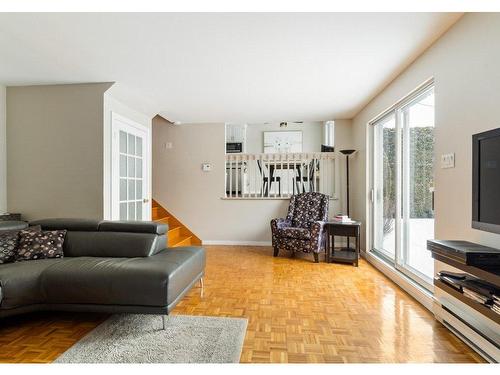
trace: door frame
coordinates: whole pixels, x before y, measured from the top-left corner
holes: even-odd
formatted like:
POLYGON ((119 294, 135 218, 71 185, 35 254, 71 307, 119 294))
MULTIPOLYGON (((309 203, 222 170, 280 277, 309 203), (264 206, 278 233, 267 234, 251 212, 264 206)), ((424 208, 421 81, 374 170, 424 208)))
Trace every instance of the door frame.
MULTIPOLYGON (((404 252, 403 258, 408 259, 409 243, 408 222, 409 224, 410 198, 408 189, 410 178, 409 172, 410 170, 410 153, 405 153, 401 158, 402 165, 398 169, 402 171, 401 180, 405 180, 405 185, 401 184, 401 190, 402 210, 397 212, 402 212, 405 216, 400 218, 401 224, 406 221, 407 225, 400 225, 401 236, 401 252, 404 252), (404 228, 405 234, 401 229, 404 228)), ((399 125, 402 135, 404 131, 403 142, 403 148, 409 150, 410 132, 406 109, 419 102, 424 95, 432 90, 435 94, 435 87, 433 82, 415 91, 411 98, 401 105, 397 110, 399 114, 399 125)), ((429 290, 433 290, 432 278, 430 278, 408 264, 404 265, 402 259, 396 263, 396 268, 429 290)), ((432 172, 435 174, 434 167, 432 172)), ((435 216, 434 221, 435 224, 435 216)))
POLYGON ((369 180, 368 190, 370 198, 368 208, 369 213, 368 233, 367 235, 368 239, 367 246, 370 252, 375 254, 389 264, 395 269, 416 282, 421 286, 432 292, 434 288, 429 282, 424 275, 417 270, 413 269, 411 271, 403 266, 403 260, 400 253, 407 250, 403 243, 404 238, 408 239, 408 236, 402 234, 403 224, 402 211, 408 212, 408 207, 404 211, 402 204, 407 203, 404 194, 402 183, 402 179, 405 178, 404 173, 408 173, 408 168, 403 169, 403 164, 407 164, 402 159, 402 142, 408 141, 408 137, 403 137, 401 142, 396 142, 396 158, 400 163, 396 169, 396 204, 395 233, 396 240, 395 249, 395 255, 393 260, 391 260, 375 248, 374 238, 375 224, 375 212, 374 208, 375 202, 375 156, 374 158, 375 125, 385 118, 393 115, 395 119, 396 135, 396 139, 401 139, 404 131, 403 126, 403 110, 418 101, 423 94, 430 90, 435 90, 434 79, 430 78, 406 96, 377 116, 368 122, 368 143, 367 147, 369 160, 369 169, 368 174, 369 180))
POLYGON ((143 169, 143 175, 144 185, 143 194, 148 201, 143 208, 143 220, 147 221, 151 220, 151 199, 152 195, 151 178, 152 154, 151 145, 151 129, 140 124, 126 117, 115 112, 111 112, 111 182, 110 180, 111 188, 110 204, 111 208, 111 220, 119 220, 119 132, 122 129, 126 131, 128 130, 133 133, 138 133, 144 136, 143 151, 143 158, 144 162, 143 169))

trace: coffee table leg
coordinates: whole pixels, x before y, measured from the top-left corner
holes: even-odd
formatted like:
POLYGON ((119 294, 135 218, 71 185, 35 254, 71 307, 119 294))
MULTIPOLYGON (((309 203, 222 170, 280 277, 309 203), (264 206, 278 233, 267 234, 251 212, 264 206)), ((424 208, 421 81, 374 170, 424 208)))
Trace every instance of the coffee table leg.
POLYGON ((360 251, 360 237, 359 232, 356 237, 356 261, 355 266, 358 267, 360 251))
POLYGON ((326 262, 329 263, 330 263, 330 235, 327 230, 326 237, 326 242, 325 246, 326 254, 326 262))

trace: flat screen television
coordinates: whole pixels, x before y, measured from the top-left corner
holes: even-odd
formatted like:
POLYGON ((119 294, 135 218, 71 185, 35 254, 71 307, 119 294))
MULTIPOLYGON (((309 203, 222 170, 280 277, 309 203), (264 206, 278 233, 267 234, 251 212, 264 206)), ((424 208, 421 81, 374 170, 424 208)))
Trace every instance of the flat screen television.
POLYGON ((500 233, 500 128, 473 135, 472 146, 473 178, 472 195, 473 193, 472 212, 472 227, 478 229, 490 232, 500 233))

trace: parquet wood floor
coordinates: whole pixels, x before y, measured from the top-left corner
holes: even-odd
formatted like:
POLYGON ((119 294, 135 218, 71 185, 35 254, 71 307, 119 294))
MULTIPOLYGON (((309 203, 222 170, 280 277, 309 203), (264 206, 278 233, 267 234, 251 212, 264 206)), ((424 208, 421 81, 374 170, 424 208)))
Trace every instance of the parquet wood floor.
MULTIPOLYGON (((312 263, 312 256, 301 256, 291 259, 283 255, 274 259, 270 248, 257 247, 207 246, 207 263, 204 298, 200 297, 199 288, 194 288, 179 304, 173 313, 180 314, 237 317, 247 317, 248 327, 240 362, 344 363, 349 362, 482 362, 481 358, 434 319, 433 315, 365 261, 361 261, 358 268, 340 264, 312 263)), ((0 362, 50 362, 99 324, 107 316, 96 314, 41 313, 0 320, 0 362)))

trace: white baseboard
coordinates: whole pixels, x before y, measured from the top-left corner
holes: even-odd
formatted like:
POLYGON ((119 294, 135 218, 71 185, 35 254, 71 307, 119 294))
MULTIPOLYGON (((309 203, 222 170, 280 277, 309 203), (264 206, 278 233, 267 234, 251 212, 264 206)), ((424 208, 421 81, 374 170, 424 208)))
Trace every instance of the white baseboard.
POLYGON ((216 240, 202 240, 202 244, 205 245, 217 245, 238 246, 270 246, 272 245, 271 241, 238 241, 216 240))
POLYGON ((363 254, 365 259, 371 264, 394 282, 429 310, 433 313, 434 298, 431 293, 425 290, 409 278, 392 267, 369 252, 364 252, 363 254))

